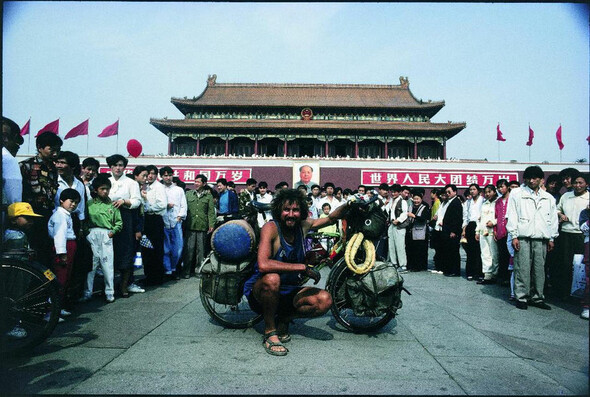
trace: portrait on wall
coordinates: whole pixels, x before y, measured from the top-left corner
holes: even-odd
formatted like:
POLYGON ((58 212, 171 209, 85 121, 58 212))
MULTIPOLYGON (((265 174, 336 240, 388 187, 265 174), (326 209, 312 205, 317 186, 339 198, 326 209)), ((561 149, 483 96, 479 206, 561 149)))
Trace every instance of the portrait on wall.
POLYGON ((319 186, 320 176, 320 170, 319 163, 307 162, 301 162, 299 163, 294 163, 293 168, 293 187, 296 188, 302 185, 306 185, 308 189, 308 192, 310 192, 313 185, 318 184, 319 186))

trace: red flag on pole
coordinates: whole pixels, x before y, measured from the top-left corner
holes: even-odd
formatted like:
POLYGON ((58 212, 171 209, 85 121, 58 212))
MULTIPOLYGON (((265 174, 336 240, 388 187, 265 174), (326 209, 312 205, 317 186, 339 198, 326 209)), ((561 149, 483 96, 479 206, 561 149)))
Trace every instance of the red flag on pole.
POLYGON ((506 141, 506 139, 504 138, 500 129, 499 123, 498 122, 497 129, 497 141, 506 141))
POLYGON ((562 141, 562 130, 561 125, 560 125, 556 132, 556 136, 558 147, 559 145, 559 150, 561 150, 563 149, 564 145, 562 141))
POLYGON ((30 133, 30 118, 21 129, 20 135, 22 136, 26 135, 30 133))
POLYGON ((118 130, 119 120, 116 121, 116 122, 104 128, 102 132, 97 136, 99 137, 108 137, 116 135, 118 135, 118 130))
POLYGON ((83 135, 88 135, 88 131, 89 119, 87 119, 87 120, 83 122, 69 131, 64 138, 64 140, 67 139, 83 135))
POLYGON ((39 136, 42 132, 44 132, 48 131, 58 135, 59 125, 59 117, 58 119, 48 124, 44 127, 38 131, 37 135, 35 137, 39 136))
POLYGON ((532 146, 533 142, 534 135, 534 131, 531 128, 529 124, 529 135, 528 142, 525 144, 528 146, 532 146))

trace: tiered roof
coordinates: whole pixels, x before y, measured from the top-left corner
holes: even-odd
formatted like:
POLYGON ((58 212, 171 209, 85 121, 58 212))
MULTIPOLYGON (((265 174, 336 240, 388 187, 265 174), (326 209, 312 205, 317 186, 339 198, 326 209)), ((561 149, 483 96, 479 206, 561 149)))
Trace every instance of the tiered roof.
POLYGON ((406 110, 415 110, 431 118, 436 113, 445 105, 444 101, 435 102, 418 100, 410 91, 407 78, 400 77, 400 85, 323 84, 270 84, 216 83, 216 75, 211 75, 208 80, 208 85, 200 96, 190 99, 172 98, 171 102, 184 114, 205 108, 291 108, 300 109, 304 108, 319 109, 357 109, 381 111, 406 110))

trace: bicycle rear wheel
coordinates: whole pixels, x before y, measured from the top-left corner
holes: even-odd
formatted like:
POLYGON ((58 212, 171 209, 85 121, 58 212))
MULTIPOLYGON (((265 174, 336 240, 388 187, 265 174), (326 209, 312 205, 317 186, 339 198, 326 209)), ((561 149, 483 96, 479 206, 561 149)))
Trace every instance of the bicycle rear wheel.
POLYGON ((356 333, 376 331, 384 326, 392 320, 395 315, 395 311, 389 311, 384 314, 377 316, 356 316, 346 296, 346 279, 354 275, 348 268, 343 257, 333 268, 327 280, 326 288, 333 298, 333 303, 331 307, 331 312, 339 323, 347 329, 356 333))
POLYGON ((261 315, 251 310, 247 298, 243 296, 238 304, 234 305, 221 304, 216 302, 203 291, 203 278, 201 278, 199 290, 201 301, 203 306, 212 319, 221 325, 229 328, 238 329, 242 329, 250 327, 263 320, 261 315))
POLYGON ((1 258, 0 263, 0 354, 19 353, 31 349, 46 339, 54 329, 59 319, 60 305, 58 291, 58 283, 53 273, 36 262, 26 262, 22 260, 10 258, 1 258), (14 332, 17 327, 26 332, 14 332))

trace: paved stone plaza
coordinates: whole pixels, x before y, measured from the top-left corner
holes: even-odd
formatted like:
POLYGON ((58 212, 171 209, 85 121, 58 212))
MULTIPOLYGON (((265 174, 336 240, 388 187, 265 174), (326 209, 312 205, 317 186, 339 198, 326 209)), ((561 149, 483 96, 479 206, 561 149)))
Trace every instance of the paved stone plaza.
POLYGON ((390 324, 375 335, 358 335, 343 331, 331 315, 296 322, 290 329, 294 339, 287 345, 291 352, 285 357, 272 357, 263 350, 261 324, 246 330, 229 330, 212 323, 200 303, 197 278, 175 282, 108 304, 99 298, 77 306, 72 316, 58 326, 52 337, 27 356, 5 358, 0 363, 0 393, 5 394, 138 394, 363 394, 576 395, 588 395, 589 323, 579 317, 578 305, 548 301, 554 310, 546 311, 532 307, 525 311, 518 310, 507 300, 508 288, 494 285, 478 285, 465 279, 422 272, 404 274, 405 284, 413 296, 402 295, 404 306, 390 324))

